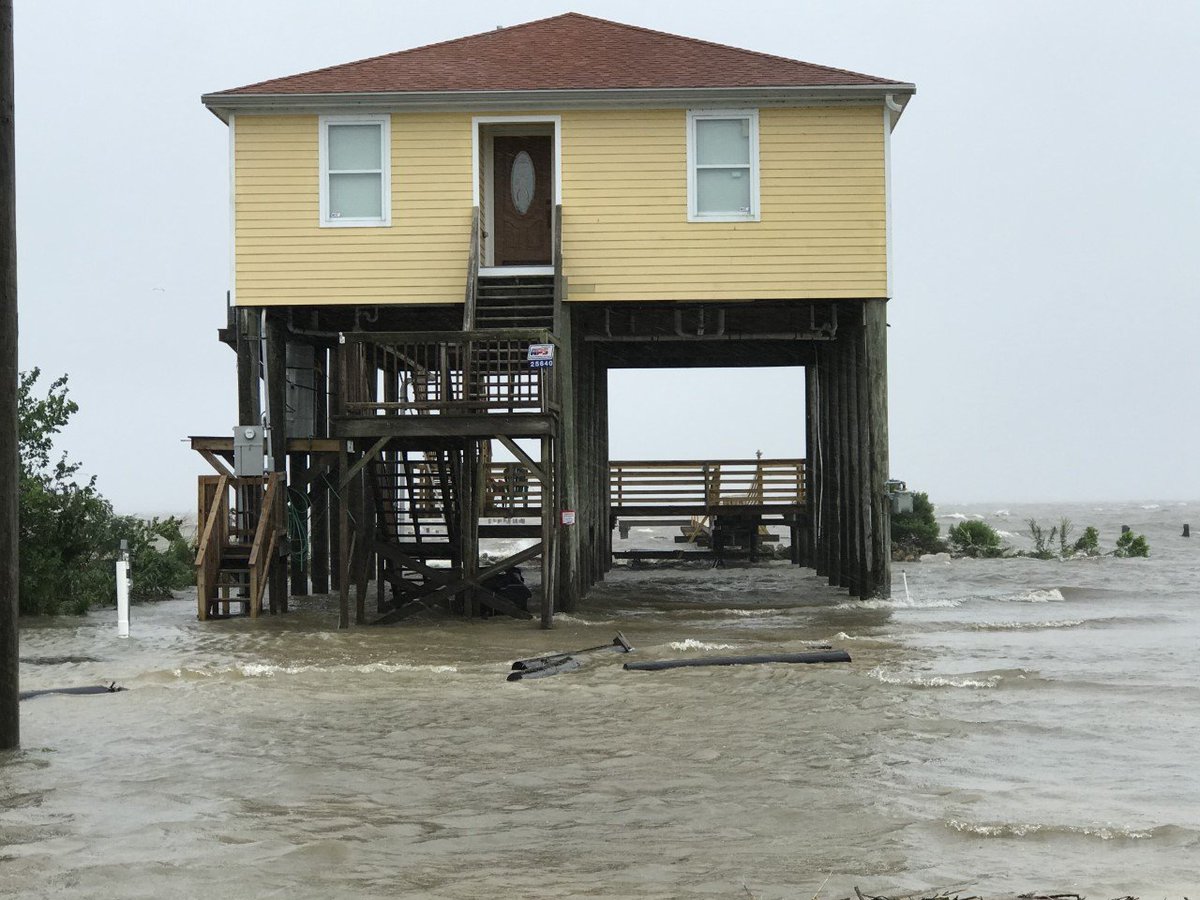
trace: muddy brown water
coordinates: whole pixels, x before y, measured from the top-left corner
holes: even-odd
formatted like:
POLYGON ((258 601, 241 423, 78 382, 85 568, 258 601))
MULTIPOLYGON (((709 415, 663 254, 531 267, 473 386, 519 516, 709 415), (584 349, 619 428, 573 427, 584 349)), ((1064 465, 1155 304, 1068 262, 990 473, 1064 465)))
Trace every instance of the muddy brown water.
MULTIPOLYGON (((289 617, 197 623, 190 599, 134 608, 133 638, 117 639, 112 612, 24 623, 22 689, 119 682, 127 692, 97 696, 44 696, 22 703, 23 750, 0 758, 0 895, 19 897, 638 897, 805 897, 908 890, 970 881, 975 892, 1071 889, 1096 895, 1187 895, 1200 885, 1200 691, 1195 651, 1200 633, 1200 545, 1177 537, 1189 508, 1165 505, 1074 509, 1114 533, 1127 520, 1151 539, 1151 560, 937 561, 897 566, 894 600, 859 603, 786 563, 754 568, 616 570, 585 604, 547 633, 523 622, 428 619, 390 628, 337 631, 333 602, 309 598, 289 617), (851 652, 852 664, 626 672, 616 654, 595 654, 575 673, 524 683, 505 682, 512 659, 609 641, 620 628, 642 659, 801 650, 823 641, 851 652)), ((1026 510, 963 509, 1017 532, 1026 510)))

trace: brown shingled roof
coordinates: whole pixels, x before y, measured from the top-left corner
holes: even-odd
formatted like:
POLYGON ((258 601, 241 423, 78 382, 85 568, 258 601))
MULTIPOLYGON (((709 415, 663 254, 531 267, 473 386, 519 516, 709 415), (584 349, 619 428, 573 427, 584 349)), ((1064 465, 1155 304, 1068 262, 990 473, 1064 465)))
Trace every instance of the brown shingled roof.
POLYGON ((789 87, 896 84, 900 82, 722 45, 568 12, 559 16, 233 89, 223 94, 244 95, 619 89, 789 87))

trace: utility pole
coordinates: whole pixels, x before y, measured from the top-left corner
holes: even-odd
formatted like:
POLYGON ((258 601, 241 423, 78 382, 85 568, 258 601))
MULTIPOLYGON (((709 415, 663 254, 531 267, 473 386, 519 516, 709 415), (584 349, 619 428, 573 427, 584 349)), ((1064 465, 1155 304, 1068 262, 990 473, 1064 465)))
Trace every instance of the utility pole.
POLYGON ((18 356, 17 347, 18 322, 17 309, 15 166, 13 23, 13 0, 0 0, 0 751, 19 746, 18 635, 18 473, 19 459, 17 421, 18 356))

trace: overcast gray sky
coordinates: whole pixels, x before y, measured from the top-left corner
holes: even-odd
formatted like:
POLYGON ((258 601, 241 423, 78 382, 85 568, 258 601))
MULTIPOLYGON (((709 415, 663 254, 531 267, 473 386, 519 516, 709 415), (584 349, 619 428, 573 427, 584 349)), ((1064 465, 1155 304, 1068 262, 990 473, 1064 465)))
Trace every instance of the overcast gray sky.
MULTIPOLYGON (((1200 352, 1200 119, 1195 108, 1200 6, 1197 2, 755 2, 613 2, 408 3, 361 0, 208 0, 204 2, 15 0, 21 365, 69 375, 81 411, 63 442, 121 511, 191 511, 200 463, 180 441, 188 434, 227 434, 235 420, 234 354, 216 341, 228 281, 226 127, 199 105, 199 94, 573 10, 828 65, 916 82, 919 90, 893 137, 895 297, 889 308, 892 471, 939 501, 1199 499, 1200 495, 1200 352)), ((650 457, 802 453, 800 374, 753 375, 754 403, 711 376, 624 373, 613 380, 613 455, 650 457), (715 409, 726 409, 715 429, 698 420, 715 409)))

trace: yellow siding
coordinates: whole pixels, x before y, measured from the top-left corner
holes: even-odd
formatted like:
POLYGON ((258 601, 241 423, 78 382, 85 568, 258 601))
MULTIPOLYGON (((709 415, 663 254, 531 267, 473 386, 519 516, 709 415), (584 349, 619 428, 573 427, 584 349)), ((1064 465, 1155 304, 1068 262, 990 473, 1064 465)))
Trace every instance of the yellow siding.
POLYGON ((686 115, 684 110, 627 110, 572 112, 563 115, 563 173, 564 257, 571 300, 686 300, 883 297, 886 293, 886 250, 883 116, 877 107, 765 108, 759 112, 761 222, 707 223, 687 221, 686 115))
POLYGON ((235 121, 235 220, 236 295, 239 305, 367 304, 461 301, 464 295, 472 202, 471 117, 463 114, 410 114, 392 117, 391 140, 392 180, 392 226, 384 228, 323 228, 319 226, 318 116, 238 116, 235 121))
MULTIPOLYGON (((702 223, 687 221, 685 110, 595 110, 562 112, 564 255, 570 300, 723 300, 881 297, 887 294, 883 116, 879 107, 762 108, 760 111, 760 222, 702 223)), ((470 113, 407 113, 392 116, 392 226, 388 228, 321 228, 318 224, 318 117, 239 115, 235 124, 236 296, 242 305, 455 302, 463 297, 472 205, 470 113)))

